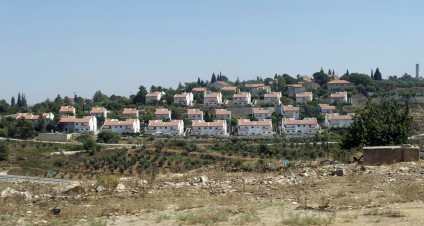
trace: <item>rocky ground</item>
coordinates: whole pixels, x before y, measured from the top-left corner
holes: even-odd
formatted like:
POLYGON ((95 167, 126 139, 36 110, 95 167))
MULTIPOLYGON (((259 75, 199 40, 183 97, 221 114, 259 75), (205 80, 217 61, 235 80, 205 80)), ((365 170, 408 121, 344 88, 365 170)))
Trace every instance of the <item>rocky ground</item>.
POLYGON ((1 198, 0 203, 0 225, 176 225, 202 225, 206 224, 229 225, 332 225, 420 225, 424 220, 424 188, 423 183, 424 161, 417 162, 378 166, 363 166, 356 164, 340 164, 332 162, 298 162, 287 168, 280 168, 270 172, 260 173, 254 172, 230 172, 215 168, 205 168, 181 174, 171 174, 149 175, 137 178, 133 177, 120 178, 119 181, 108 180, 102 181, 82 181, 71 184, 36 183, 23 181, 0 181, 1 198), (61 213, 55 214, 50 210, 55 206, 61 213))

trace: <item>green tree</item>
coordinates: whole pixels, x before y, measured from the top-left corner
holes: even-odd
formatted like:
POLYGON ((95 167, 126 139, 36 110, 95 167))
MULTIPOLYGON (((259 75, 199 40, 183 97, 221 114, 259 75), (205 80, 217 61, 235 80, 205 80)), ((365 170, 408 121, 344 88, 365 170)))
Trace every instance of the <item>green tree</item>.
POLYGON ((367 103, 366 107, 355 115, 354 120, 348 132, 342 141, 342 147, 346 149, 363 145, 374 146, 379 146, 403 144, 407 142, 408 138, 412 131, 412 118, 410 115, 408 103, 401 104, 399 101, 390 99, 384 99, 378 105, 370 100, 367 103))
POLYGON ((140 86, 139 89, 138 93, 134 96, 133 96, 132 100, 131 100, 133 104, 145 104, 145 98, 148 93, 146 87, 144 86, 140 86))
POLYGON ((97 136, 97 142, 102 143, 119 143, 121 136, 113 132, 109 131, 101 131, 97 136))
POLYGON ((9 158, 9 149, 7 143, 3 141, 1 141, 0 144, 0 161, 7 161, 9 158))
POLYGON ((108 96, 103 94, 99 89, 98 92, 97 90, 93 96, 93 102, 96 103, 100 103, 106 101, 108 98, 108 96))
POLYGON ((92 138, 90 138, 86 139, 83 143, 83 149, 86 150, 92 155, 97 151, 101 148, 100 147, 92 138))
POLYGON ((213 73, 211 79, 211 84, 217 81, 217 79, 215 73, 213 73))
POLYGON ((6 101, 7 100, 2 99, 4 100, 0 100, 0 114, 6 114, 9 110, 10 106, 9 105, 6 101))
POLYGON ((322 86, 329 82, 330 80, 329 76, 327 74, 326 75, 322 69, 320 70, 322 71, 314 73, 313 75, 314 81, 321 85, 322 86))
POLYGON ((379 72, 379 68, 377 68, 374 74, 374 80, 382 80, 382 75, 380 71, 379 72))

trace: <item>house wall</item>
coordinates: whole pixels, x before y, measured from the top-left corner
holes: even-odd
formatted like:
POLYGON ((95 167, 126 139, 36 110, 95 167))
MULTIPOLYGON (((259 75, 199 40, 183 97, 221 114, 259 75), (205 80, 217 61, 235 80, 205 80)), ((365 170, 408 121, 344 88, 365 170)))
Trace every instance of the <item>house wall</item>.
POLYGON ((398 162, 419 161, 419 147, 410 145, 406 145, 402 146, 390 146, 368 147, 363 147, 364 164, 371 165, 391 164, 398 162))

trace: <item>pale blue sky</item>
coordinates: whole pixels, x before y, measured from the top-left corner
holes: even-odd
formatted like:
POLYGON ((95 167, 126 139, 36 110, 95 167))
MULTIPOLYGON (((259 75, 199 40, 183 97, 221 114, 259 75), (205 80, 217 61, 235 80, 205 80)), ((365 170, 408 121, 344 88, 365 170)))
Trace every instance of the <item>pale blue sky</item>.
POLYGON ((369 73, 372 68, 379 67, 384 77, 390 75, 415 74, 415 64, 420 63, 424 69, 424 1, 418 0, 403 1, 393 0, 363 0, 347 1, 335 0, 249 1, 245 0, 183 1, 108 1, 104 0, 52 1, 5 1, 0 1, 0 99, 8 100, 19 91, 25 93, 30 104, 49 98, 53 99, 57 94, 72 96, 74 91, 80 96, 91 97, 97 89, 107 94, 128 95, 136 93, 140 85, 157 85, 177 87, 178 82, 195 81, 199 78, 209 80, 212 72, 221 72, 234 81, 237 77, 243 80, 285 73, 295 76, 299 74, 311 74, 323 67, 326 71, 330 68, 343 75, 344 71, 369 73))

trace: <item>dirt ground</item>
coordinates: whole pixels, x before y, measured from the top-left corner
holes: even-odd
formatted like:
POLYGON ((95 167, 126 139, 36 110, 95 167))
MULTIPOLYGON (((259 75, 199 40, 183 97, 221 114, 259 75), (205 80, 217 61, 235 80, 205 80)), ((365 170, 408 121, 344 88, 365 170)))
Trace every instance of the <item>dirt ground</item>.
POLYGON ((96 181, 82 181, 74 185, 41 184, 26 182, 0 182, 0 191, 3 191, 0 206, 0 225, 184 225, 365 225, 421 225, 424 220, 424 188, 423 183, 424 161, 380 166, 361 166, 356 163, 348 164, 308 162, 299 162, 288 168, 282 168, 263 173, 253 172, 230 172, 211 167, 195 170, 182 174, 143 175, 137 178, 120 178, 116 189, 105 184, 101 189, 96 181), (26 196, 22 194, 3 195, 8 188, 20 192, 29 192, 26 196), (49 210, 57 205, 61 210, 60 214, 54 215, 49 210))

